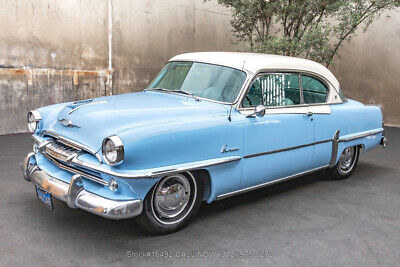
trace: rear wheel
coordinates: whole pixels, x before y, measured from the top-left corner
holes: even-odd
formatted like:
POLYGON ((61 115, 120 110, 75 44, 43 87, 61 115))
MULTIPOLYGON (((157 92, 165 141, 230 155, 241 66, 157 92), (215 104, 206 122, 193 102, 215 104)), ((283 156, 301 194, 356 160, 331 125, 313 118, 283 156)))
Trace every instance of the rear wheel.
POLYGON ((163 178, 157 183, 147 195, 144 201, 143 211, 141 215, 137 217, 137 222, 146 230, 154 234, 167 234, 181 229, 190 223, 190 222, 195 216, 200 206, 202 197, 204 190, 204 186, 201 181, 196 180, 193 174, 189 172, 171 175, 163 178))
POLYGON ((345 148, 339 159, 337 164, 333 167, 327 170, 328 175, 331 179, 338 180, 345 179, 351 176, 358 162, 359 156, 359 148, 358 146, 355 146, 351 147, 345 148))

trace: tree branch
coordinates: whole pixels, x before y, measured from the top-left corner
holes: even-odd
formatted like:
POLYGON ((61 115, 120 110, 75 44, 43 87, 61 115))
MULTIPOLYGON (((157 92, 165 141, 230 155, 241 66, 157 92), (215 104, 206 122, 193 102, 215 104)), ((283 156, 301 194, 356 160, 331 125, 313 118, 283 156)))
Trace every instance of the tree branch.
POLYGON ((373 15, 381 9, 379 7, 377 10, 373 11, 368 14, 368 13, 373 6, 374 4, 373 2, 366 10, 362 15, 358 22, 354 23, 351 27, 345 34, 340 37, 338 42, 335 46, 333 50, 326 63, 327 65, 326 64, 327 68, 331 63, 338 49, 351 33, 353 33, 358 26, 365 21, 368 17, 373 15))

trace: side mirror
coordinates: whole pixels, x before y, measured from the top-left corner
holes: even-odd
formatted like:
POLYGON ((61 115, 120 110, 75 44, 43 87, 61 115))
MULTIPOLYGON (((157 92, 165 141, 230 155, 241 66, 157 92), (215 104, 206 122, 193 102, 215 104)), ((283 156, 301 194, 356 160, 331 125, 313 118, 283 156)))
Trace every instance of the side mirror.
POLYGON ((256 105, 254 112, 246 117, 250 118, 248 117, 254 118, 255 116, 259 117, 263 117, 265 114, 265 109, 263 105, 258 105, 257 107, 256 105))

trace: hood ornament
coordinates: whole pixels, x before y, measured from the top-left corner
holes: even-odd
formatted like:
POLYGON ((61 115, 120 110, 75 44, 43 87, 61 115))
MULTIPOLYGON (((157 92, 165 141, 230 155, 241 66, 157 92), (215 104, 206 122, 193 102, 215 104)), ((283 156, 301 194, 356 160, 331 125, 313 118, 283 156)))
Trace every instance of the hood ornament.
POLYGON ((109 100, 105 100, 93 102, 93 99, 88 99, 90 100, 77 101, 68 106, 73 109, 68 113, 71 114, 75 111, 83 107, 91 105, 99 104, 103 103, 107 103, 108 101, 109 100))
POLYGON ((70 120, 66 119, 60 119, 59 122, 60 124, 66 127, 75 127, 79 128, 81 127, 73 124, 72 123, 70 120))

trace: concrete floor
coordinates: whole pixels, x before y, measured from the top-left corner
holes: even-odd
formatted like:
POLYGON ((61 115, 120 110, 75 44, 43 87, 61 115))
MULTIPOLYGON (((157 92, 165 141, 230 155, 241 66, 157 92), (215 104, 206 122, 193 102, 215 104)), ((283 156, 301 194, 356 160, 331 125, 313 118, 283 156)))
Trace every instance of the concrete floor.
POLYGON ((61 201, 55 201, 55 208, 52 212, 44 208, 37 200, 32 186, 22 178, 19 163, 31 148, 32 142, 27 134, 0 136, 0 266, 29 265, 59 266, 96 265, 100 264, 115 265, 127 264, 138 265, 170 264, 181 266, 191 264, 200 265, 232 265, 327 266, 400 266, 400 128, 386 128, 389 145, 386 150, 380 147, 362 156, 352 178, 342 181, 328 181, 323 172, 306 176, 281 184, 203 206, 194 222, 185 230, 166 236, 151 236, 138 227, 132 220, 112 221, 95 216, 80 210, 71 210, 61 201), (149 257, 137 257, 139 252, 150 252, 149 257))

